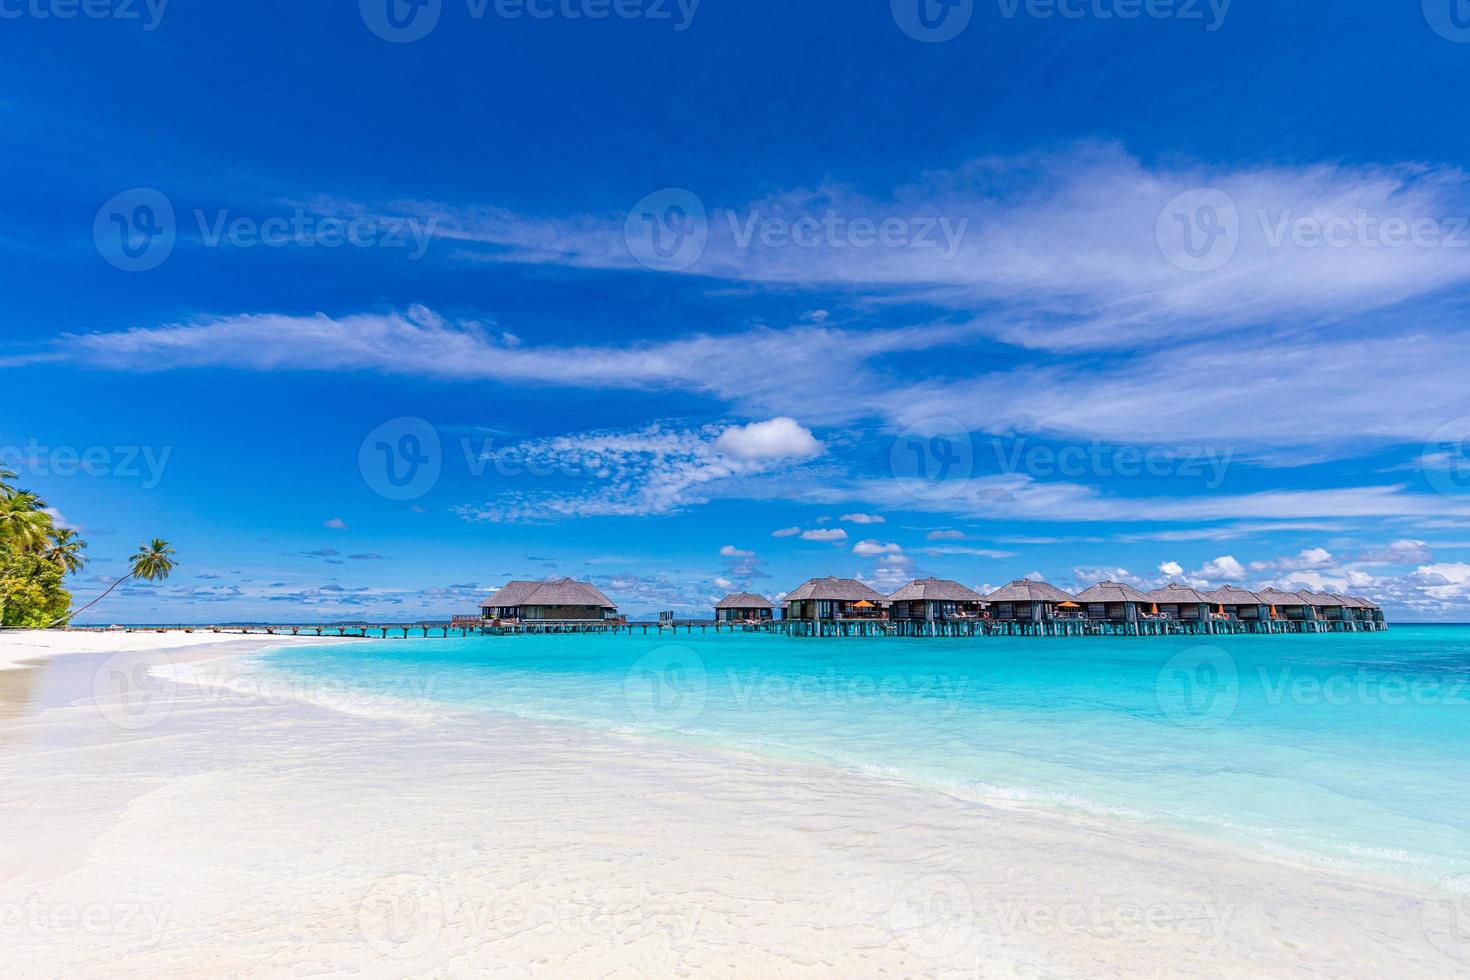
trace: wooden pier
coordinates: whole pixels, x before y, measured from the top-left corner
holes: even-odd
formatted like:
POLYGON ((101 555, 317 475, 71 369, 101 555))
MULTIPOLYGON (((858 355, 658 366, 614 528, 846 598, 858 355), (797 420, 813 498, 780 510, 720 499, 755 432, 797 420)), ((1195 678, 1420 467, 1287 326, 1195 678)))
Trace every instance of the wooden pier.
POLYGON ((1388 623, 1368 620, 1245 620, 1217 616, 1206 620, 1148 618, 1130 622, 1069 618, 1030 621, 978 618, 939 620, 898 620, 864 617, 835 619, 785 619, 748 622, 709 620, 654 621, 530 621, 515 623, 471 623, 464 620, 400 623, 306 624, 237 624, 210 626, 69 627, 73 631, 160 633, 170 632, 341 638, 407 638, 592 634, 661 635, 724 634, 762 634, 814 638, 862 637, 959 638, 1000 636, 1057 637, 1111 636, 1128 637, 1307 634, 1387 631, 1388 623))

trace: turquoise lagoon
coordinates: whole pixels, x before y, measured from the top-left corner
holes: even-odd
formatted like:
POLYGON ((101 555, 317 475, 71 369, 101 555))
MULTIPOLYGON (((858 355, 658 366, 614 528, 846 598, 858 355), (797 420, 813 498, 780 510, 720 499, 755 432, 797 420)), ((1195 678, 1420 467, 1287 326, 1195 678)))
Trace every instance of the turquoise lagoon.
POLYGON ((281 649, 256 660, 249 668, 304 691, 331 687, 450 710, 487 711, 830 765, 920 783, 966 799, 1044 804, 1137 821, 1158 821, 1309 862, 1434 878, 1470 870, 1470 626, 1409 626, 1378 634, 1191 638, 810 639, 748 634, 541 636, 419 640, 281 649))

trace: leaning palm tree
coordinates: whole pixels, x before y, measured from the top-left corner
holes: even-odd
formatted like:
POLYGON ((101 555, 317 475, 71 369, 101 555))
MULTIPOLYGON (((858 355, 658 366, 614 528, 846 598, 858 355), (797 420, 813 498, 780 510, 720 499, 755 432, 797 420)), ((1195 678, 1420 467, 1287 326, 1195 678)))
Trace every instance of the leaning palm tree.
POLYGON ((87 559, 82 553, 88 545, 72 529, 58 528, 50 532, 50 542, 44 552, 44 558, 62 568, 66 574, 76 574, 87 564, 87 559))
POLYGON ((11 482, 19 476, 15 471, 11 470, 3 465, 0 465, 0 499, 9 499, 16 491, 15 487, 11 482))
POLYGON ((138 553, 130 557, 130 572, 115 582, 102 594, 82 607, 52 623, 52 627, 72 619, 99 602, 123 583, 135 578, 147 581, 160 581, 167 579, 176 566, 174 549, 164 539, 152 539, 152 541, 140 545, 138 553))

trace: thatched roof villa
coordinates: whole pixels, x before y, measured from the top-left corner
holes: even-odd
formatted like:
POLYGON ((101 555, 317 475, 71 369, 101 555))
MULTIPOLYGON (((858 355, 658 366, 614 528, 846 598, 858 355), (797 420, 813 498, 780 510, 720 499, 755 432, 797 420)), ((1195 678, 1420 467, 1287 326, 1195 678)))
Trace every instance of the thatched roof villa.
POLYGON ((728 595, 717 603, 715 609, 717 622, 739 622, 769 620, 774 618, 774 604, 768 599, 760 595, 742 592, 728 595))
POLYGON ((1345 601, 1339 597, 1326 592, 1314 592, 1307 590, 1303 590, 1299 593, 1313 609, 1315 616, 1318 620, 1330 622, 1341 622, 1350 620, 1345 601))
POLYGON ((1107 581, 1095 584, 1078 595, 1075 601, 1083 607, 1084 615, 1090 620, 1105 620, 1111 622, 1134 622, 1151 609, 1152 599, 1141 591, 1124 583, 1107 581))
POLYGON ((787 594, 783 600, 787 619, 818 620, 868 618, 877 617, 888 602, 887 597, 859 581, 851 578, 826 577, 810 579, 787 594))
POLYGON ((1302 594, 1270 588, 1261 590, 1257 594, 1268 604, 1270 617, 1297 621, 1310 621, 1316 619, 1313 605, 1302 594))
POLYGON ((984 598, 990 605, 993 618, 1001 620, 1040 621, 1056 618, 1058 608, 1065 604, 1075 604, 1071 596, 1048 583, 1029 579, 1021 579, 1004 586, 984 598))
POLYGON ((1348 608, 1350 616, 1355 622, 1373 624, 1386 624, 1386 619, 1382 608, 1377 604, 1360 597, 1340 595, 1348 608))
POLYGON ((617 607, 596 586, 568 578, 554 581, 512 581, 482 602, 482 619, 514 623, 524 621, 556 621, 579 622, 616 619, 617 607))
POLYGON ((1155 612, 1168 618, 1191 621, 1209 619, 1212 607, 1210 599, 1203 592, 1176 582, 1159 589, 1150 591, 1148 595, 1150 600, 1157 607, 1155 612))
POLYGON ((889 596, 890 618, 896 620, 941 621, 956 618, 972 618, 980 616, 985 604, 985 596, 955 581, 930 578, 913 580, 889 596))
POLYGON ((1217 613, 1222 611, 1227 616, 1247 622, 1268 621, 1270 604, 1256 593, 1234 586, 1226 586, 1203 594, 1213 603, 1217 613))

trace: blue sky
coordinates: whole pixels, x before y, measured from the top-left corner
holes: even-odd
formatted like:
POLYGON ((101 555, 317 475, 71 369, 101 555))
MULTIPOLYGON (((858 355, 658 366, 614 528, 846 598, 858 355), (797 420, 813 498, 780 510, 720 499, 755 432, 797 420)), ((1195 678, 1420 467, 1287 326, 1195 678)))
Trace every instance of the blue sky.
POLYGON ((1036 573, 1066 588, 1101 579, 1332 588, 1376 597, 1401 619, 1470 617, 1470 400, 1464 385, 1470 201, 1460 93, 1470 64, 1470 12, 1460 0, 1401 4, 1162 0, 810 3, 625 0, 202 4, 107 0, 74 17, 65 0, 8 0, 0 5, 5 330, 0 342, 0 453, 92 544, 79 595, 102 587, 142 537, 168 536, 183 564, 167 584, 122 589, 97 611, 103 621, 438 617, 467 610, 509 578, 588 576, 631 613, 699 614, 733 588, 779 595, 813 574, 857 575, 886 590, 926 573, 991 586, 1036 573))

